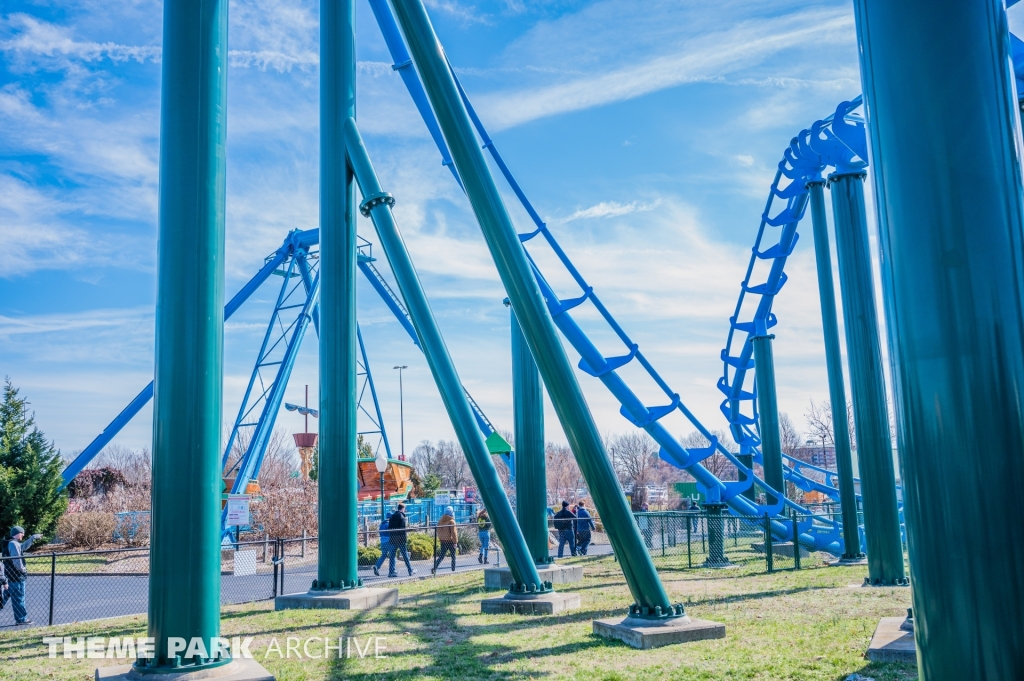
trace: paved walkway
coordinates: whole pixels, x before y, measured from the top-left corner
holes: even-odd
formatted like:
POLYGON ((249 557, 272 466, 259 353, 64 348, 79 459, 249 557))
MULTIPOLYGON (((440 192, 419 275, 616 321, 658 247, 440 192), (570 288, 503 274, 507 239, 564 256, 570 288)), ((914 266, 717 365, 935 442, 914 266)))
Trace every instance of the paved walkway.
MULTIPOLYGON (((54 582, 53 607, 53 624, 62 624, 146 613, 148 608, 149 579, 146 575, 104 575, 76 576, 56 575, 54 582)), ((249 576, 223 575, 221 585, 221 603, 227 605, 272 599, 274 592, 273 573, 261 564, 257 574, 249 576)), ((26 603, 33 626, 46 626, 49 621, 50 595, 50 575, 29 575, 26 585, 26 603)), ((432 560, 412 561, 416 574, 410 577, 402 560, 396 561, 397 578, 387 578, 388 563, 383 564, 380 577, 374 575, 371 567, 360 567, 360 575, 367 586, 397 584, 415 579, 428 579, 433 577, 430 571, 432 560)), ((284 563, 283 593, 300 593, 308 590, 317 573, 316 560, 301 561, 290 557, 284 563)), ((484 568, 475 553, 458 556, 455 573, 473 572, 484 568)), ((10 603, 0 611, 0 631, 7 631, 15 627, 10 603)), ((610 544, 591 545, 590 555, 608 555, 612 553, 610 544)), ((490 563, 486 567, 507 565, 503 557, 492 551, 490 563)), ((437 577, 452 574, 448 558, 438 570, 437 577)))

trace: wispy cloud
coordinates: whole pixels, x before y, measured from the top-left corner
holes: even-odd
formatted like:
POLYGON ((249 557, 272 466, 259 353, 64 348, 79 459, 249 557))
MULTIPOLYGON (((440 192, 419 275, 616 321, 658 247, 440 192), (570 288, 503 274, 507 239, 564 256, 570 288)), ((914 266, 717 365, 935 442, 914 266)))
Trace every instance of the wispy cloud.
POLYGON ((644 212, 652 210, 660 204, 660 199, 650 203, 644 203, 636 201, 628 203, 622 203, 614 201, 604 201, 584 209, 578 209, 565 218, 555 219, 550 222, 555 223, 566 223, 582 219, 607 218, 621 216, 636 212, 644 212))
POLYGON ((133 46, 107 42, 76 41, 71 36, 71 32, 67 29, 22 13, 14 13, 0 24, 0 32, 15 34, 9 40, 0 40, 0 51, 51 57, 65 57, 89 62, 104 59, 109 59, 114 62, 133 60, 140 63, 160 60, 160 46, 133 46))
POLYGON ((683 49, 605 72, 595 71, 574 80, 530 89, 478 96, 479 108, 493 128, 506 128, 541 118, 631 99, 660 90, 689 83, 722 81, 728 75, 759 64, 771 56, 809 42, 824 43, 830 40, 848 40, 853 33, 853 18, 845 9, 806 11, 778 17, 738 23, 724 30, 712 32, 685 42, 683 49))

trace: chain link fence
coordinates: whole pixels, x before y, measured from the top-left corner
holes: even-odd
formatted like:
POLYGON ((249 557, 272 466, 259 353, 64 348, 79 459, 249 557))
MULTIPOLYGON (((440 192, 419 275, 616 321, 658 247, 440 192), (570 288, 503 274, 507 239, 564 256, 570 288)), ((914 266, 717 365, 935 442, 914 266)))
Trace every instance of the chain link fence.
MULTIPOLYGON (((149 547, 71 552, 29 553, 24 558, 28 574, 24 583, 28 618, 36 625, 54 625, 145 613, 148 607, 149 583, 149 547)), ((803 547, 795 552, 792 542, 781 540, 771 532, 796 520, 733 516, 704 512, 635 513, 635 519, 654 564, 661 570, 744 567, 744 573, 800 569, 823 566, 826 554, 817 555, 803 547)), ((465 523, 452 526, 411 526, 402 531, 362 529, 359 533, 358 573, 366 586, 388 586, 415 579, 427 579, 505 565, 502 549, 492 529, 483 542, 477 524, 465 523)), ((268 538, 224 542, 221 554, 221 603, 227 605, 270 600, 279 594, 306 592, 317 577, 318 538, 314 536, 274 539, 268 538)), ((612 555, 612 549, 598 517, 594 517, 597 527, 590 537, 589 556, 612 555)), ((549 538, 550 553, 555 558, 560 543, 566 558, 576 554, 566 541, 566 533, 551 526, 549 538)), ((0 609, 0 627, 14 626, 13 602, 0 609)), ((0 558, 0 567, 12 558, 0 558)))
POLYGON ((709 512, 681 512, 636 513, 635 518, 646 546, 658 569, 731 568, 745 568, 745 572, 772 572, 824 566, 831 555, 813 551, 801 545, 797 551, 791 539, 781 539, 779 529, 785 529, 789 538, 798 523, 804 524, 808 518, 775 518, 752 516, 741 516, 709 512))

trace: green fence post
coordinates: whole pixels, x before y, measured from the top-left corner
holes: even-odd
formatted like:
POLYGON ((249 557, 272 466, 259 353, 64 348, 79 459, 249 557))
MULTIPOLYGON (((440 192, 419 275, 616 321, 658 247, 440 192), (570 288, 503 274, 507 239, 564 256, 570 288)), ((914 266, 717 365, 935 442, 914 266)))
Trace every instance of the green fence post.
POLYGON ((768 574, 772 573, 774 568, 773 563, 773 541, 771 529, 771 521, 769 515, 765 512, 764 521, 765 545, 766 565, 768 574))
POLYGON ((792 518, 793 530, 794 570, 800 570, 801 566, 801 559, 800 552, 801 550, 799 542, 799 528, 797 515, 794 513, 792 518))
POLYGON ((692 568, 692 560, 691 539, 692 517, 687 517, 686 531, 687 543, 687 550, 688 568, 692 568))
POLYGON ((601 437, 532 272, 524 250, 489 170, 436 35, 421 0, 394 0, 393 6, 441 129, 502 281, 538 366, 564 431, 587 483, 635 601, 629 611, 631 617, 665 619, 684 616, 683 607, 670 601, 624 497, 601 437))

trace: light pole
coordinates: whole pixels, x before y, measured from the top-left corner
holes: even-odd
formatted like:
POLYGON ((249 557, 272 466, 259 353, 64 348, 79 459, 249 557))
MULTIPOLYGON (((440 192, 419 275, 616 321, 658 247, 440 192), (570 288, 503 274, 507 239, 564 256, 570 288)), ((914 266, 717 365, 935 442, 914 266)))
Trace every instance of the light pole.
POLYGON ((387 457, 381 452, 378 453, 375 459, 375 466, 380 476, 380 481, 381 517, 381 522, 383 523, 385 516, 385 475, 388 465, 387 457))
POLYGON ((403 394, 402 371, 409 367, 405 365, 395 366, 392 368, 399 371, 400 395, 400 438, 401 442, 400 447, 401 452, 400 457, 402 461, 405 461, 404 447, 404 401, 403 394))

